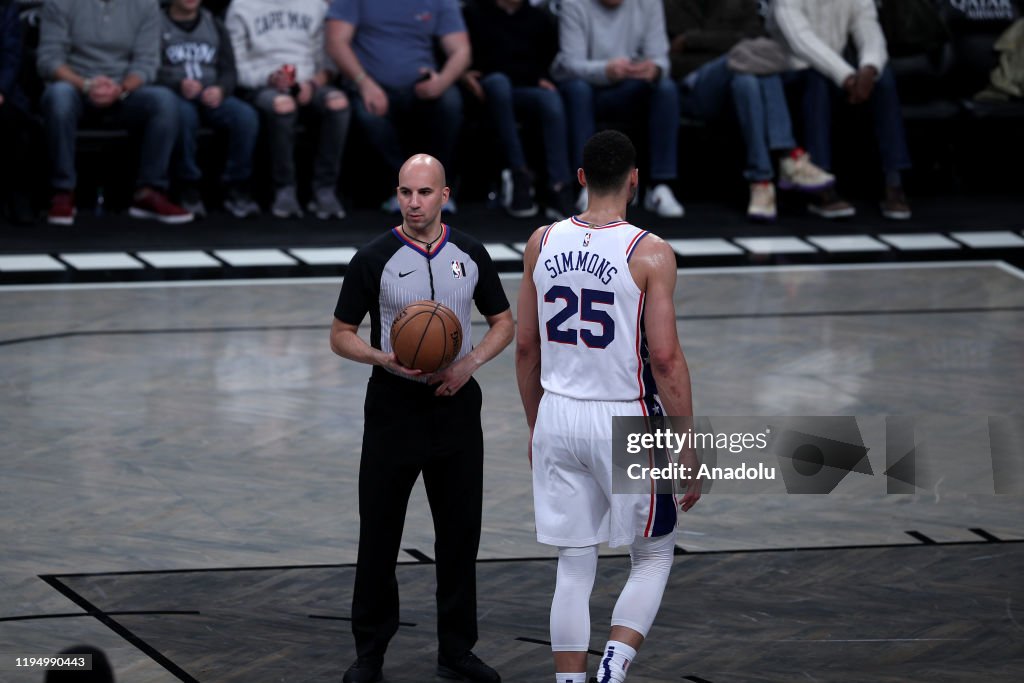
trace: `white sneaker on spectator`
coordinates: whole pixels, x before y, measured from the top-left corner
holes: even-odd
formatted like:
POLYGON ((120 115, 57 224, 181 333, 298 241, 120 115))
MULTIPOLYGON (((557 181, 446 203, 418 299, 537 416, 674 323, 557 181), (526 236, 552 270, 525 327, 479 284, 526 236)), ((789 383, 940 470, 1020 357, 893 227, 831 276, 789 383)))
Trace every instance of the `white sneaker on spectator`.
POLYGON ((401 212, 400 205, 396 195, 392 195, 389 199, 382 203, 381 210, 388 213, 392 213, 396 214, 401 212))
POLYGON ((747 211, 748 218, 757 221, 776 221, 777 213, 775 186, 769 181, 764 182, 755 182, 750 184, 750 202, 747 211))
POLYGON ((329 187, 323 187, 315 189, 314 197, 307 207, 310 212, 316 215, 318 219, 325 220, 332 218, 342 219, 345 218, 346 214, 333 189, 329 187))
POLYGON ((288 218, 292 217, 303 218, 303 212, 297 198, 295 186, 286 186, 280 188, 276 191, 275 198, 271 210, 273 215, 279 218, 288 218))
POLYGON ((798 190, 806 192, 813 192, 823 190, 834 185, 836 177, 812 163, 810 157, 804 150, 797 148, 788 156, 781 160, 779 169, 780 173, 778 184, 779 188, 785 190, 798 190))
POLYGON ((663 217, 682 217, 685 213, 684 207, 680 204, 667 184, 661 183, 650 189, 646 193, 644 199, 644 207, 647 211, 655 213, 663 217))

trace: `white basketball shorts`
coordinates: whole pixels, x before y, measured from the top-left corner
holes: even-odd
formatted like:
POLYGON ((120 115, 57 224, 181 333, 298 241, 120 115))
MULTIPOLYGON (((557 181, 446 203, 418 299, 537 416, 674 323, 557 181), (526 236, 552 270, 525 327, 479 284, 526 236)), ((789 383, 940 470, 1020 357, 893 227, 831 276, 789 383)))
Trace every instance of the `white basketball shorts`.
POLYGON ((611 548, 630 545, 636 536, 657 537, 671 532, 676 526, 676 503, 674 495, 654 493, 653 484, 650 494, 612 493, 612 417, 617 416, 643 416, 651 411, 642 401, 584 401, 546 392, 541 399, 532 442, 533 464, 532 470, 536 528, 539 542, 556 546, 579 547, 607 542, 611 548))

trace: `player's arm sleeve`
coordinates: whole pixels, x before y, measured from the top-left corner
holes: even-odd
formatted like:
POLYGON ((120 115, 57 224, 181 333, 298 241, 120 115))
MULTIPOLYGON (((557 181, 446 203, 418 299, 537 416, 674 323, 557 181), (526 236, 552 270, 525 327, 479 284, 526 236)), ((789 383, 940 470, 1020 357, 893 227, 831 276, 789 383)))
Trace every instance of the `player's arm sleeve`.
POLYGON ((376 295, 374 284, 367 259, 365 255, 357 253, 353 258, 346 273, 335 309, 334 316, 339 321, 356 326, 360 325, 369 310, 370 303, 376 295))
POLYGON ((489 254, 482 244, 478 244, 471 255, 477 265, 479 276, 476 288, 474 292, 474 300, 479 312, 485 316, 493 316, 510 309, 510 305, 501 282, 498 272, 491 259, 489 254))

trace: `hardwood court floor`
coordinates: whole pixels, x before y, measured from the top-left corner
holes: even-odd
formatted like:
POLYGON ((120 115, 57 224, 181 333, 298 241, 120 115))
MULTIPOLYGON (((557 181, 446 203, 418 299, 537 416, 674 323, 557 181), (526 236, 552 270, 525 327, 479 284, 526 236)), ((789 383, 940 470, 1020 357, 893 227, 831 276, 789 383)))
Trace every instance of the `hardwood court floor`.
MULTIPOLYGON (((51 654, 83 640, 108 650, 121 682, 175 681, 174 666, 198 680, 311 680, 334 664, 335 681, 353 656, 346 624, 276 607, 297 604, 345 618, 356 545, 356 480, 365 368, 341 362, 327 349, 327 331, 339 283, 330 280, 177 286, 0 290, 2 473, 0 486, 0 654, 51 654), (261 663, 240 679, 222 673, 245 666, 229 653, 256 655, 261 663), (270 567, 256 589, 246 590, 250 567, 270 567), (201 616, 107 614, 122 611, 201 612, 201 616), (66 576, 143 571, 119 578, 66 576), (220 585, 217 602, 204 593, 220 585)), ((995 542, 1021 540, 1024 498, 996 495, 971 418, 962 416, 948 448, 934 448, 939 478, 917 496, 886 495, 884 477, 850 474, 830 496, 708 495, 684 520, 678 545, 685 548, 651 642, 630 680, 787 680, 998 680, 1000 666, 1021 668, 1021 545, 995 542), (886 546, 787 553, 780 548, 886 546), (738 632, 757 639, 755 647, 737 647, 738 632), (855 597, 834 597, 836 581, 855 597), (966 640, 903 641, 899 638, 962 638, 966 640), (856 673, 869 661, 872 676, 856 673)), ((1018 271, 985 262, 935 267, 809 268, 681 272, 679 331, 692 369, 696 412, 705 415, 1018 415, 1024 370, 1024 280, 1018 271)), ((481 573, 481 654, 501 664, 510 683, 550 679, 545 648, 516 637, 544 638, 544 606, 552 580, 552 552, 534 542, 525 431, 508 351, 478 373, 485 393, 486 474, 481 573)), ((405 619, 418 625, 399 637, 387 667, 394 680, 423 680, 433 649, 430 567, 414 563, 403 568, 405 619)), ((432 554, 431 524, 422 489, 416 488, 403 541, 410 560, 432 554)), ((609 597, 601 593, 593 604, 595 644, 608 617, 609 597)), ((0 680, 39 681, 42 675, 0 670, 0 680)), ((624 562, 612 559, 601 572, 621 582, 624 562)))

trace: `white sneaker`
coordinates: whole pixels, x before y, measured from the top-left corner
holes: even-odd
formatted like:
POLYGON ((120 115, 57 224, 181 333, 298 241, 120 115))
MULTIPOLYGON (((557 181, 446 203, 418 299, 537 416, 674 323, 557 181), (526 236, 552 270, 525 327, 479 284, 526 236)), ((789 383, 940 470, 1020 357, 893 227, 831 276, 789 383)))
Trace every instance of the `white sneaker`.
POLYGON ((781 160, 779 167, 779 188, 785 190, 797 190, 807 192, 814 192, 823 190, 835 185, 835 177, 811 162, 810 156, 803 149, 796 149, 791 155, 781 160))
POLYGON ((770 182, 756 182, 750 184, 750 202, 747 211, 748 218, 757 221, 776 221, 777 214, 775 186, 770 182))
POLYGON ((644 199, 644 207, 647 211, 655 213, 663 217, 682 217, 685 213, 684 207, 680 204, 667 184, 662 183, 657 185, 646 192, 644 199))
POLYGON ((583 213, 588 209, 589 199, 587 188, 585 187, 581 189, 581 190, 576 201, 576 207, 577 213, 583 213))

